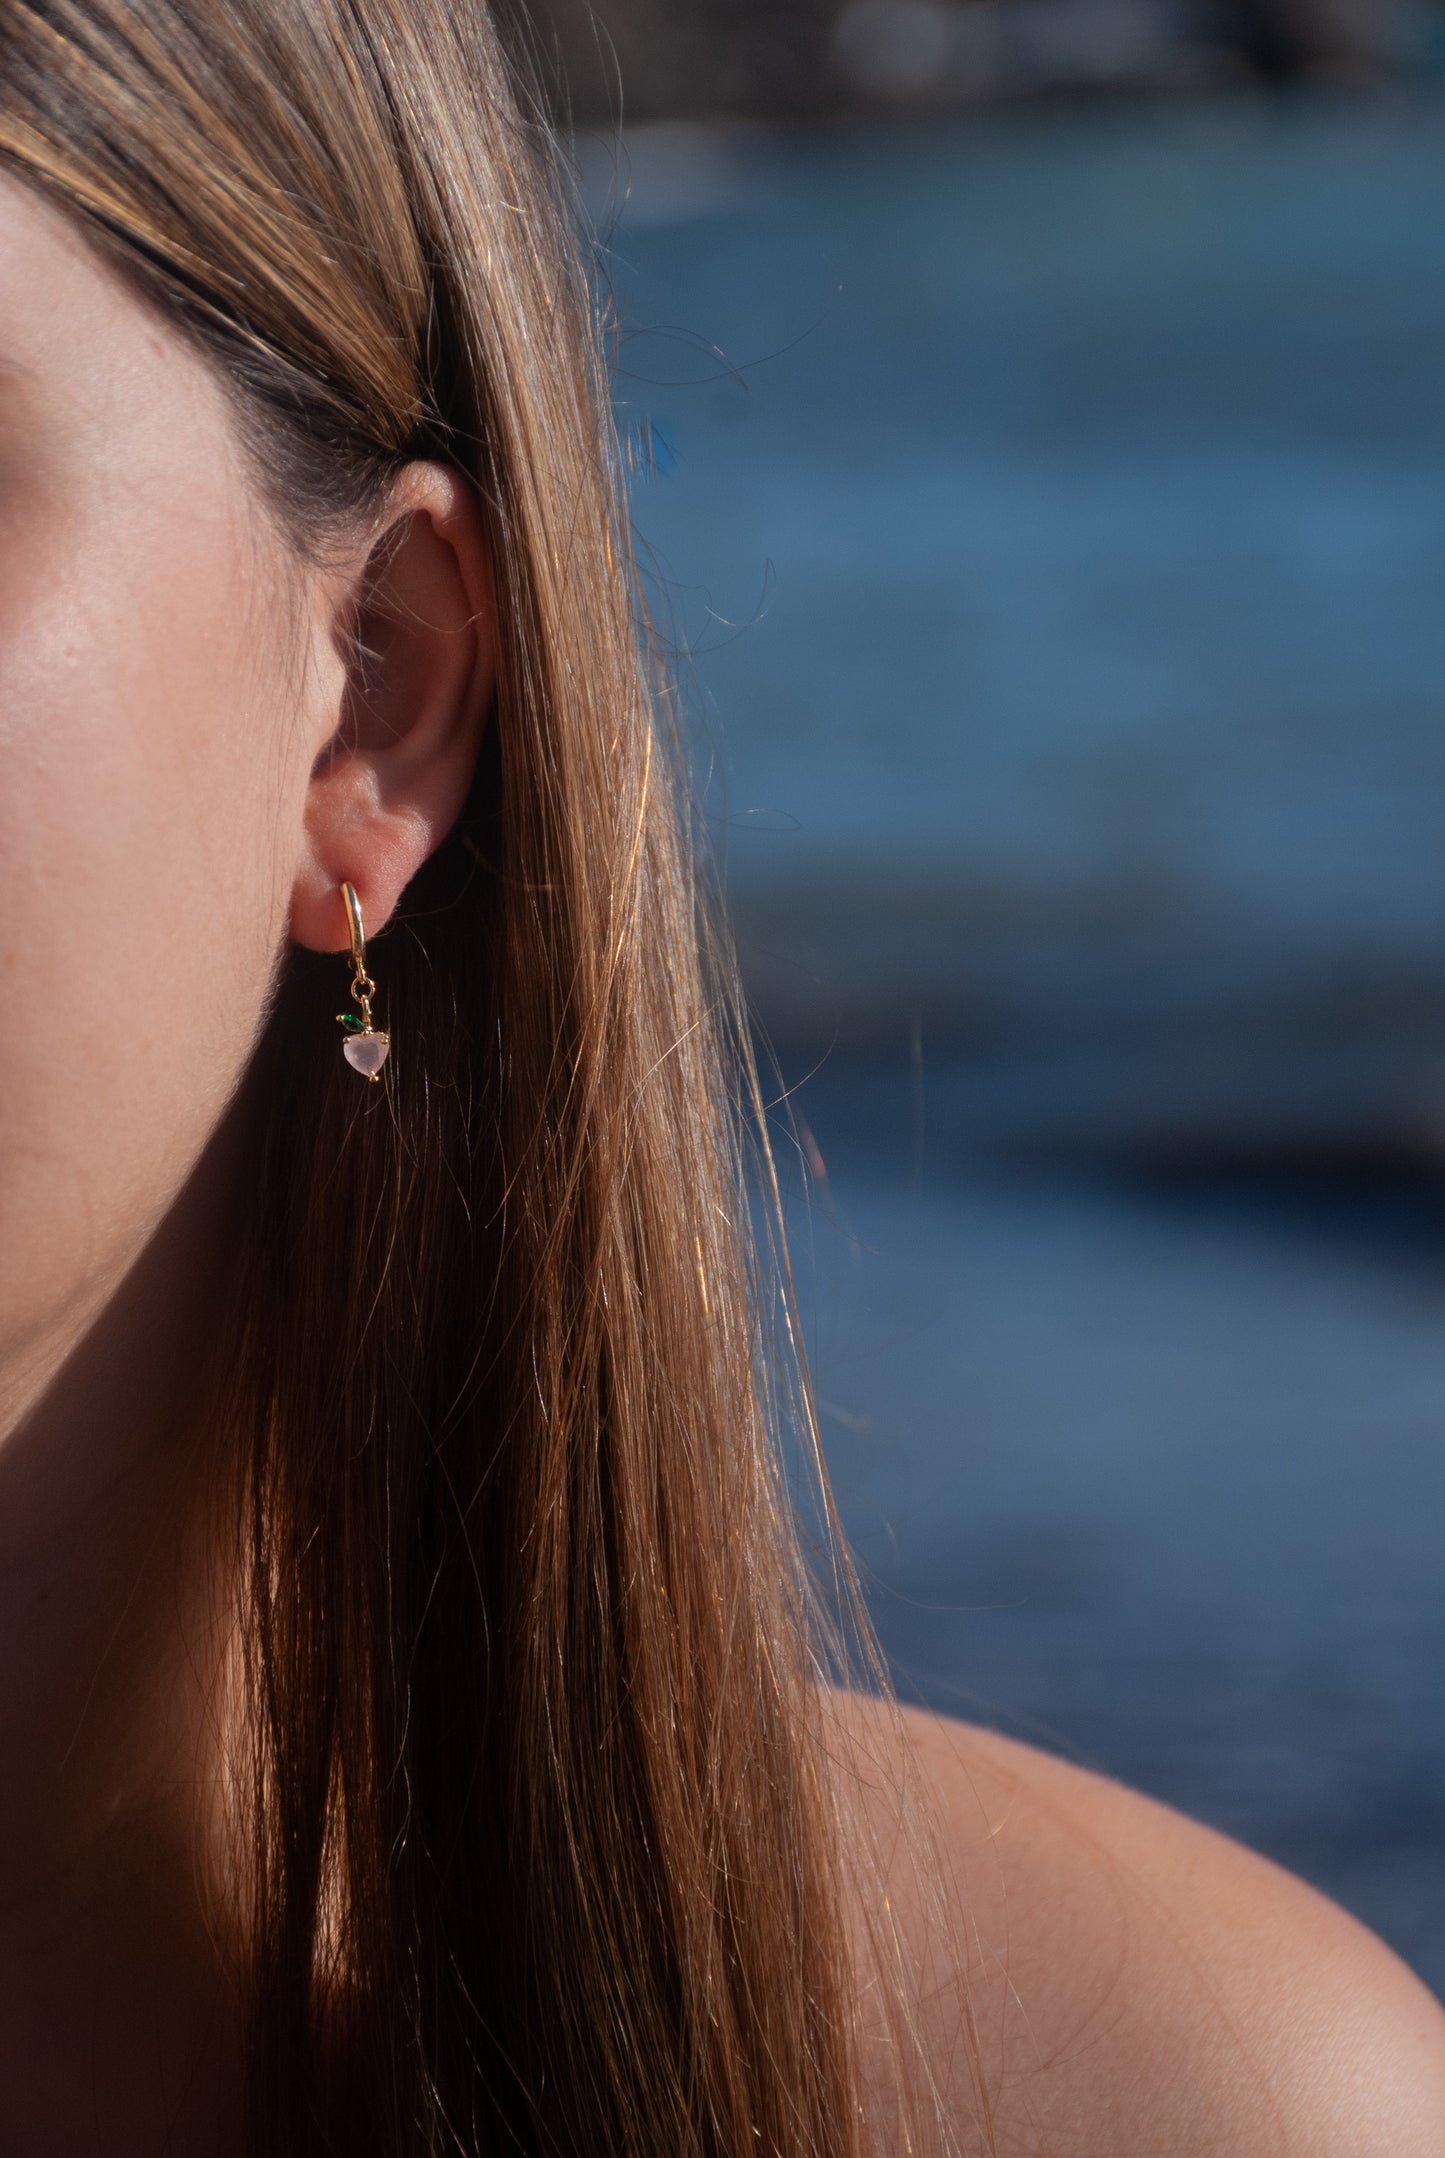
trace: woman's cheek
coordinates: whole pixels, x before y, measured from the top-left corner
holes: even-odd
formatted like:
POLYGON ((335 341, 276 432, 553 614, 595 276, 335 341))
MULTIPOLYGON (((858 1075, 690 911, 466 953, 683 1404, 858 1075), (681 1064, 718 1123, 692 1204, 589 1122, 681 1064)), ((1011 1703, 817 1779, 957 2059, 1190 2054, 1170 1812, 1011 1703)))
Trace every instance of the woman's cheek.
POLYGON ((30 1332, 124 1269, 184 1178, 221 1114, 250 1049, 274 952, 256 925, 284 919, 286 865, 267 788, 277 763, 265 731, 265 647, 243 637, 246 610, 235 608, 234 544, 224 517, 201 523, 184 558, 142 528, 108 549, 93 526, 83 549, 38 577, 34 559, 7 579, 0 545, 0 1337, 30 1332))

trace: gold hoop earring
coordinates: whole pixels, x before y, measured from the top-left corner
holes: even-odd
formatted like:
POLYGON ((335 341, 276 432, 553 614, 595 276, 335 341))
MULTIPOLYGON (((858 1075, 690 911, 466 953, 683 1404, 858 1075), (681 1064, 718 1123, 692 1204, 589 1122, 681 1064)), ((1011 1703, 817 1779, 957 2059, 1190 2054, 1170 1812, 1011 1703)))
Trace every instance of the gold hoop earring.
POLYGON ((364 931, 359 901, 351 882, 342 882, 341 892, 346 909, 350 931, 353 971, 351 994, 361 1008, 359 1012, 348 1011, 335 1015, 344 1030, 343 1052, 347 1062, 373 1082, 378 1082, 389 1052, 389 1033, 373 1027, 371 1001, 377 986, 366 972, 364 931))

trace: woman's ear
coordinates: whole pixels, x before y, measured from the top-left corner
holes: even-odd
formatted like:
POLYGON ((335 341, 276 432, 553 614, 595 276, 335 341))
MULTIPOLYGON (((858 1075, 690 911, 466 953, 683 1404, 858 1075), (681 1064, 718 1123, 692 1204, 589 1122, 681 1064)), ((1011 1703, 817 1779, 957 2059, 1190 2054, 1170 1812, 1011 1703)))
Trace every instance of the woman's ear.
POLYGON ((325 587, 329 651, 308 699, 308 720, 322 741, 305 791, 303 840, 291 895, 290 935, 300 944, 325 952, 346 948, 349 931, 339 885, 349 880, 359 896, 368 936, 385 924, 409 881, 450 830, 467 798, 495 683, 495 614, 490 559, 478 498, 463 477, 442 464, 417 460, 401 471, 364 548, 325 587))

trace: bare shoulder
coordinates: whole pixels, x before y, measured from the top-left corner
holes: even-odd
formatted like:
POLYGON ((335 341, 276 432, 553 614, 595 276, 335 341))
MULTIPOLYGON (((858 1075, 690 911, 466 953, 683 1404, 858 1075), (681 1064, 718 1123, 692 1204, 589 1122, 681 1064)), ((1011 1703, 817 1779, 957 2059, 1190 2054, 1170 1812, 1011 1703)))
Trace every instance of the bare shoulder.
POLYGON ((838 1695, 845 1746, 916 1980, 925 2041, 963 2151, 986 2150, 975 2075, 987 2097, 999 2158, 1204 2158, 1445 2158, 1445 2010, 1380 1939, 1292 1874, 1198 1823, 1107 1779, 970 1724, 838 1695))

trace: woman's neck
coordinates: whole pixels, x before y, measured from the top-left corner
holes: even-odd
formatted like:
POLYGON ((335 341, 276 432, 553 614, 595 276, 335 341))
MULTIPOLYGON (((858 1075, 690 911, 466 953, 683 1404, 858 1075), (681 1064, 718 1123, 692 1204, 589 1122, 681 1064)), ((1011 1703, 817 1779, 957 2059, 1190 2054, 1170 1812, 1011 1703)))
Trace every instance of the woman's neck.
POLYGON ((207 1509, 207 1386, 226 1278, 222 1226, 244 1153, 234 1127, 223 1127, 118 1285, 3 1375, 13 1405, 24 1402, 0 1441, 0 2107, 7 2152, 148 2151, 215 2144, 216 2112, 234 2081, 234 2008, 208 1905, 205 1854, 221 1781, 216 1709, 224 1601, 211 1564, 207 1509))

